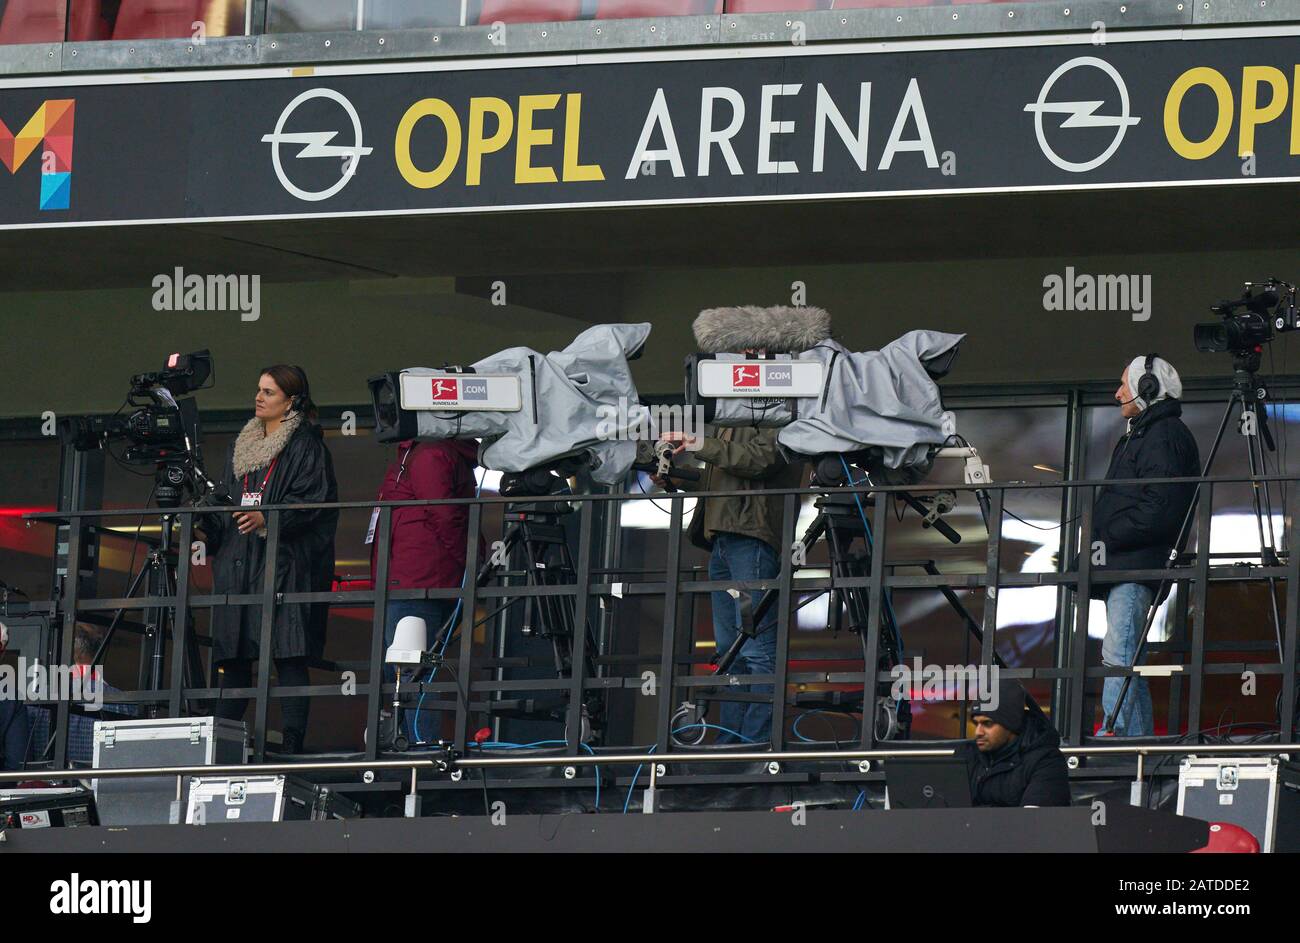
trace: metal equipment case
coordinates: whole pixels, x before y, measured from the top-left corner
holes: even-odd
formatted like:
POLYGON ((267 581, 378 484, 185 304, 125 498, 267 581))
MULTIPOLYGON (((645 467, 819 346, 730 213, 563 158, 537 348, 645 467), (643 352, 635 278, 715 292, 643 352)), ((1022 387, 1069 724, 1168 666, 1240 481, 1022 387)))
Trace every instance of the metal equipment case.
POLYGON ((1179 773, 1178 814, 1213 822, 1231 823, 1246 829, 1259 841, 1261 852, 1272 852, 1274 848, 1279 802, 1279 760, 1274 757, 1204 757, 1188 756, 1182 762, 1179 773))
MULTIPOLYGON (((147 767, 234 765, 245 762, 245 725, 241 722, 205 717, 190 717, 95 722, 93 765, 96 769, 147 767)), ((179 820, 173 817, 173 804, 177 797, 175 776, 96 779, 93 783, 100 822, 104 825, 166 824, 179 820)), ((185 800, 189 777, 185 778, 180 799, 185 800)))
POLYGON ((271 822, 301 820, 313 821, 356 818, 361 814, 359 806, 328 788, 285 775, 254 775, 243 777, 196 777, 191 784, 186 819, 186 824, 215 824, 225 822, 271 822))
POLYGON ((8 828, 86 827, 98 824, 94 799, 89 790, 78 788, 45 788, 0 791, 0 830, 8 828))

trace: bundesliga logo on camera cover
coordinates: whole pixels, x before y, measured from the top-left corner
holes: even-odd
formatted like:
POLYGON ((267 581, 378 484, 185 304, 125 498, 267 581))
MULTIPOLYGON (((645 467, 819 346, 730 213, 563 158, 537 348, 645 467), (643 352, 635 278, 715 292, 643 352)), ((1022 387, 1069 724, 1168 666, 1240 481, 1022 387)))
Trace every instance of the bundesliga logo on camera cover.
POLYGON ((737 364, 732 366, 732 388, 736 390, 746 389, 755 391, 769 387, 792 387, 792 368, 787 364, 737 364))
POLYGON ((478 379, 463 379, 444 377, 434 377, 432 381, 432 400, 437 401, 481 401, 487 399, 487 385, 486 380, 478 379))

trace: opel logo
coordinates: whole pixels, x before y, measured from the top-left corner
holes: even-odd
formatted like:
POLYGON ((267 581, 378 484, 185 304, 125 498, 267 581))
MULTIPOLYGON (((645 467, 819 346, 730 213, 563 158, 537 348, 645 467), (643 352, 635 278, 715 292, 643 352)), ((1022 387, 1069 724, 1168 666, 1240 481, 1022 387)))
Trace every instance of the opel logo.
POLYGON ((1084 56, 1072 59, 1058 67, 1046 80, 1036 101, 1025 105, 1023 110, 1034 113, 1036 137, 1044 155, 1057 167, 1068 172, 1079 173, 1090 171, 1104 164, 1116 151, 1122 142, 1128 126, 1139 124, 1140 118, 1129 116, 1130 104, 1126 85, 1117 70, 1109 63, 1096 57, 1084 56), (1118 91, 1121 112, 1118 116, 1094 114, 1104 103, 1099 101, 1048 102, 1048 96, 1055 83, 1065 74, 1080 66, 1099 69, 1112 80, 1118 91), (1115 127, 1115 135, 1108 147, 1097 157, 1085 162, 1073 162, 1060 157, 1048 144, 1045 133, 1043 115, 1050 112, 1069 116, 1059 125, 1060 129, 1094 127, 1115 127))
POLYGON ((290 102, 281 114, 273 133, 264 135, 261 140, 272 145, 272 161, 278 179, 288 192, 303 201, 323 201, 335 195, 343 189, 355 174, 360 158, 371 153, 373 148, 363 145, 362 130, 359 117, 351 102, 339 92, 328 88, 317 88, 302 93, 290 102), (335 145, 330 143, 340 131, 313 131, 285 133, 284 128, 289 118, 303 102, 322 97, 335 102, 343 109, 350 121, 353 141, 352 145, 335 145), (309 191, 296 186, 286 174, 281 155, 281 144, 300 144, 304 146, 293 156, 298 159, 309 158, 343 158, 339 181, 322 191, 309 191))

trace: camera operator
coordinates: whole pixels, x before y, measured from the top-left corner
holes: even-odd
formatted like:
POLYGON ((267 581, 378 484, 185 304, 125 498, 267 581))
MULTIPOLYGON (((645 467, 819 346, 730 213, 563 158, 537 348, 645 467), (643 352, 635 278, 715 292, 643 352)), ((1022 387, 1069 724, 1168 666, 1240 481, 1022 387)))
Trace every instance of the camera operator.
MULTIPOLYGON (((452 588, 460 586, 464 575, 469 513, 469 505, 431 505, 393 508, 391 525, 388 579, 389 588, 452 588)), ((419 442, 410 439, 399 443, 396 455, 387 470, 378 500, 432 500, 474 497, 476 487, 477 441, 456 439, 419 442)), ((449 599, 390 600, 387 605, 385 627, 385 649, 392 644, 398 620, 409 615, 425 619, 429 645, 454 611, 457 602, 449 599)), ((371 573, 377 573, 376 508, 365 540, 371 546, 371 573)), ((427 740, 432 731, 432 721, 426 721, 419 731, 427 740)), ((395 680, 393 666, 385 666, 386 681, 395 680)), ((408 734, 412 743, 417 742, 412 715, 412 724, 408 734)))
MULTIPOLYGON (((688 531, 693 544, 710 552, 708 577, 711 581, 772 579, 780 574, 780 553, 784 497, 780 495, 742 496, 698 499, 688 531)), ((799 487, 803 468, 786 462, 776 443, 777 429, 729 428, 720 429, 715 436, 697 436, 682 432, 666 432, 661 439, 675 444, 674 457, 689 450, 706 465, 697 489, 704 491, 747 491, 799 487)), ((770 607, 752 637, 744 643, 730 673, 768 675, 775 672, 777 606, 770 607)), ((772 707, 769 703, 722 701, 719 725, 744 737, 742 742, 765 742, 770 739, 772 707)), ((716 649, 721 653, 732 645, 741 629, 741 610, 738 600, 725 590, 710 593, 716 649)), ((771 694, 771 685, 742 686, 734 690, 771 694)), ((722 732, 717 743, 738 742, 731 732, 722 732)), ((757 606, 764 591, 751 590, 752 606, 757 606)))
MULTIPOLYGON (((1181 419, 1181 381, 1175 369, 1164 359, 1151 354, 1131 360, 1114 395, 1128 431, 1117 441, 1105 479, 1199 477, 1200 461, 1196 440, 1181 419)), ((1098 490, 1094 511, 1092 546, 1104 551, 1103 569, 1163 569, 1197 489, 1190 484, 1104 486, 1098 490)), ((1160 583, 1093 583, 1093 596, 1106 601, 1107 630, 1101 651, 1104 666, 1132 667, 1150 607, 1163 601, 1154 597, 1160 583)), ((1123 736, 1152 736, 1153 712, 1148 684, 1141 676, 1134 676, 1120 715, 1115 719, 1114 733, 1123 736)), ((1120 677, 1106 677, 1103 686, 1103 709, 1107 718, 1113 712, 1124 679, 1120 677)))
MULTIPOLYGON (((268 532, 260 505, 325 503, 337 501, 337 486, 331 457, 310 396, 307 374, 301 367, 281 364, 262 369, 255 398, 255 412, 232 446, 221 483, 230 495, 239 495, 239 509, 205 515, 201 522, 212 556, 215 594, 261 594, 268 532)), ((333 578, 337 510, 287 510, 280 513, 276 592, 329 592, 333 578)), ((279 686, 309 685, 308 659, 322 653, 328 610, 327 603, 286 603, 276 606, 271 646, 279 686)), ((260 605, 215 607, 212 620, 214 687, 251 687, 253 661, 258 657, 262 617, 260 605)), ((283 720, 283 753, 301 753, 310 703, 307 697, 280 698, 283 720)), ((241 719, 246 711, 247 699, 221 700, 214 713, 218 718, 241 719)))

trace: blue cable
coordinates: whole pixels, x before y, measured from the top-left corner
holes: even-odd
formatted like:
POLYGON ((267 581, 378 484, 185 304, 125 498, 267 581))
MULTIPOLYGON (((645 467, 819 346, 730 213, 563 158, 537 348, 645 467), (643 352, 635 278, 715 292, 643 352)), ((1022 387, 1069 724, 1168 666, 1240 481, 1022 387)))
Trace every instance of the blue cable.
MULTIPOLYGON (((412 723, 412 734, 416 743, 420 742, 419 726, 420 712, 427 692, 422 691, 412 723)), ((458 598, 450 618, 443 624, 453 626, 462 608, 462 600, 458 598)), ((440 659, 444 654, 454 629, 449 629, 444 638, 438 653, 440 659)), ((482 482, 486 477, 485 473, 481 479, 476 473, 475 499, 480 498, 482 482)), ((460 588, 463 590, 468 569, 468 562, 466 571, 462 573, 460 588)), ((436 665, 429 679, 433 680, 440 666, 436 665)))
POLYGON ((852 808, 851 811, 860 811, 865 804, 866 794, 865 790, 860 790, 852 808))
MULTIPOLYGON (((730 734, 748 744, 757 742, 729 728, 704 722, 677 727, 672 733, 677 734, 686 730, 702 728, 719 730, 730 734)), ((634 776, 628 790, 623 809, 623 814, 627 814, 636 783, 644 764, 639 764, 634 772, 634 776)), ((653 753, 656 745, 651 745, 646 752, 653 753)))
POLYGON ((823 709, 815 709, 803 713, 796 717, 792 725, 792 732, 794 736, 802 742, 815 742, 810 738, 803 736, 799 731, 799 723, 805 717, 815 714, 825 713, 823 709))

